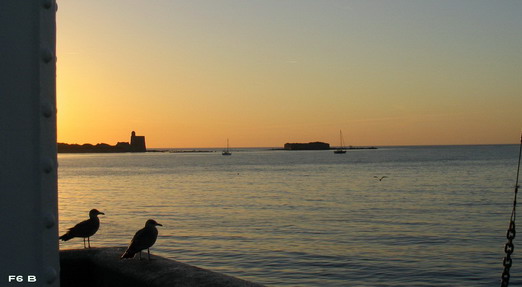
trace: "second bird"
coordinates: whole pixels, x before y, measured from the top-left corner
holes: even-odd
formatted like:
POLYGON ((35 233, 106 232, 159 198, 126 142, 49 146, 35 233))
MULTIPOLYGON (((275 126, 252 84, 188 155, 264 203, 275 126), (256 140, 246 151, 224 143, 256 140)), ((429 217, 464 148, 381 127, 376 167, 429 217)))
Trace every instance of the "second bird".
POLYGON ((121 257, 121 259, 128 258, 133 258, 135 254, 139 252, 140 259, 141 261, 141 251, 147 248, 148 256, 148 260, 150 260, 150 247, 154 244, 156 240, 158 235, 158 231, 156 226, 163 226, 152 219, 146 221, 145 227, 136 232, 129 246, 125 252, 121 257))

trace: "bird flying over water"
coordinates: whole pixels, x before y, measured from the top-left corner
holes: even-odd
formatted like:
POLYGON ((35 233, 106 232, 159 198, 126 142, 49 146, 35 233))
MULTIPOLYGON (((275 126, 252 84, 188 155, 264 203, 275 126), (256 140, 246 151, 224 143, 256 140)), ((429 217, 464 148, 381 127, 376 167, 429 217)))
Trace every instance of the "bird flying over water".
POLYGON ((388 177, 387 176, 377 177, 379 176, 375 176, 373 177, 379 179, 379 181, 383 181, 381 180, 388 177))
POLYGON ((62 241, 67 241, 73 238, 78 237, 83 237, 84 248, 86 248, 85 243, 85 238, 87 238, 88 244, 88 248, 91 248, 90 243, 90 237, 94 235, 98 231, 100 223, 98 216, 100 214, 104 215, 104 213, 99 211, 96 209, 92 209, 89 213, 89 219, 81 222, 77 224, 73 227, 68 230, 65 234, 59 237, 62 241))
POLYGON ((141 251, 147 248, 148 256, 148 260, 150 260, 150 247, 154 244, 156 240, 158 235, 158 231, 155 226, 163 226, 152 219, 146 221, 145 227, 136 232, 129 246, 120 259, 129 258, 133 258, 135 254, 139 252, 140 259, 141 261, 141 251))

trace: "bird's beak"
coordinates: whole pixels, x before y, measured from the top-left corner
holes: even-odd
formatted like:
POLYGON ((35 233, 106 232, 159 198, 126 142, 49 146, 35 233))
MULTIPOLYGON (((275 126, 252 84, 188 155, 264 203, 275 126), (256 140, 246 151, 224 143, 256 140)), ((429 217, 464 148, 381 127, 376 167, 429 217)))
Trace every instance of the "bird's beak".
POLYGON ((159 226, 163 226, 164 225, 158 223, 155 225, 159 226))
POLYGON ((97 214, 105 215, 105 213, 101 212, 100 212, 97 214))

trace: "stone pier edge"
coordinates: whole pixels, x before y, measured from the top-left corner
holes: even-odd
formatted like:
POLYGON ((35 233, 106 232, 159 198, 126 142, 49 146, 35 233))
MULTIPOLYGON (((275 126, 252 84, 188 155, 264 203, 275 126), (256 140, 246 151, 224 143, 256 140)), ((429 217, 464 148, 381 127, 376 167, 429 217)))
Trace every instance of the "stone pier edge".
POLYGON ((167 286, 184 287, 253 287, 262 287, 262 285, 190 265, 155 255, 151 255, 151 261, 147 261, 147 255, 144 251, 141 262, 138 258, 122 260, 119 258, 126 248, 112 247, 79 249, 60 250, 60 263, 61 273, 60 278, 62 287, 75 286, 81 287, 85 286, 112 287, 116 286, 135 287, 163 287, 167 286))

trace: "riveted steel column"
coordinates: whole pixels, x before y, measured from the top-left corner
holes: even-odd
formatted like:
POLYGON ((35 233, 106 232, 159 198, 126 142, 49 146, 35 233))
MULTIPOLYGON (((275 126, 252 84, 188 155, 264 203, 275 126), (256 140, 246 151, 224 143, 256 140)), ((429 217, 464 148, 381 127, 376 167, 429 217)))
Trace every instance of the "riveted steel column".
POLYGON ((56 59, 55 55, 56 37, 56 0, 0 0, 0 205, 0 286, 59 286, 59 262, 57 225, 57 166, 56 143, 56 59))

